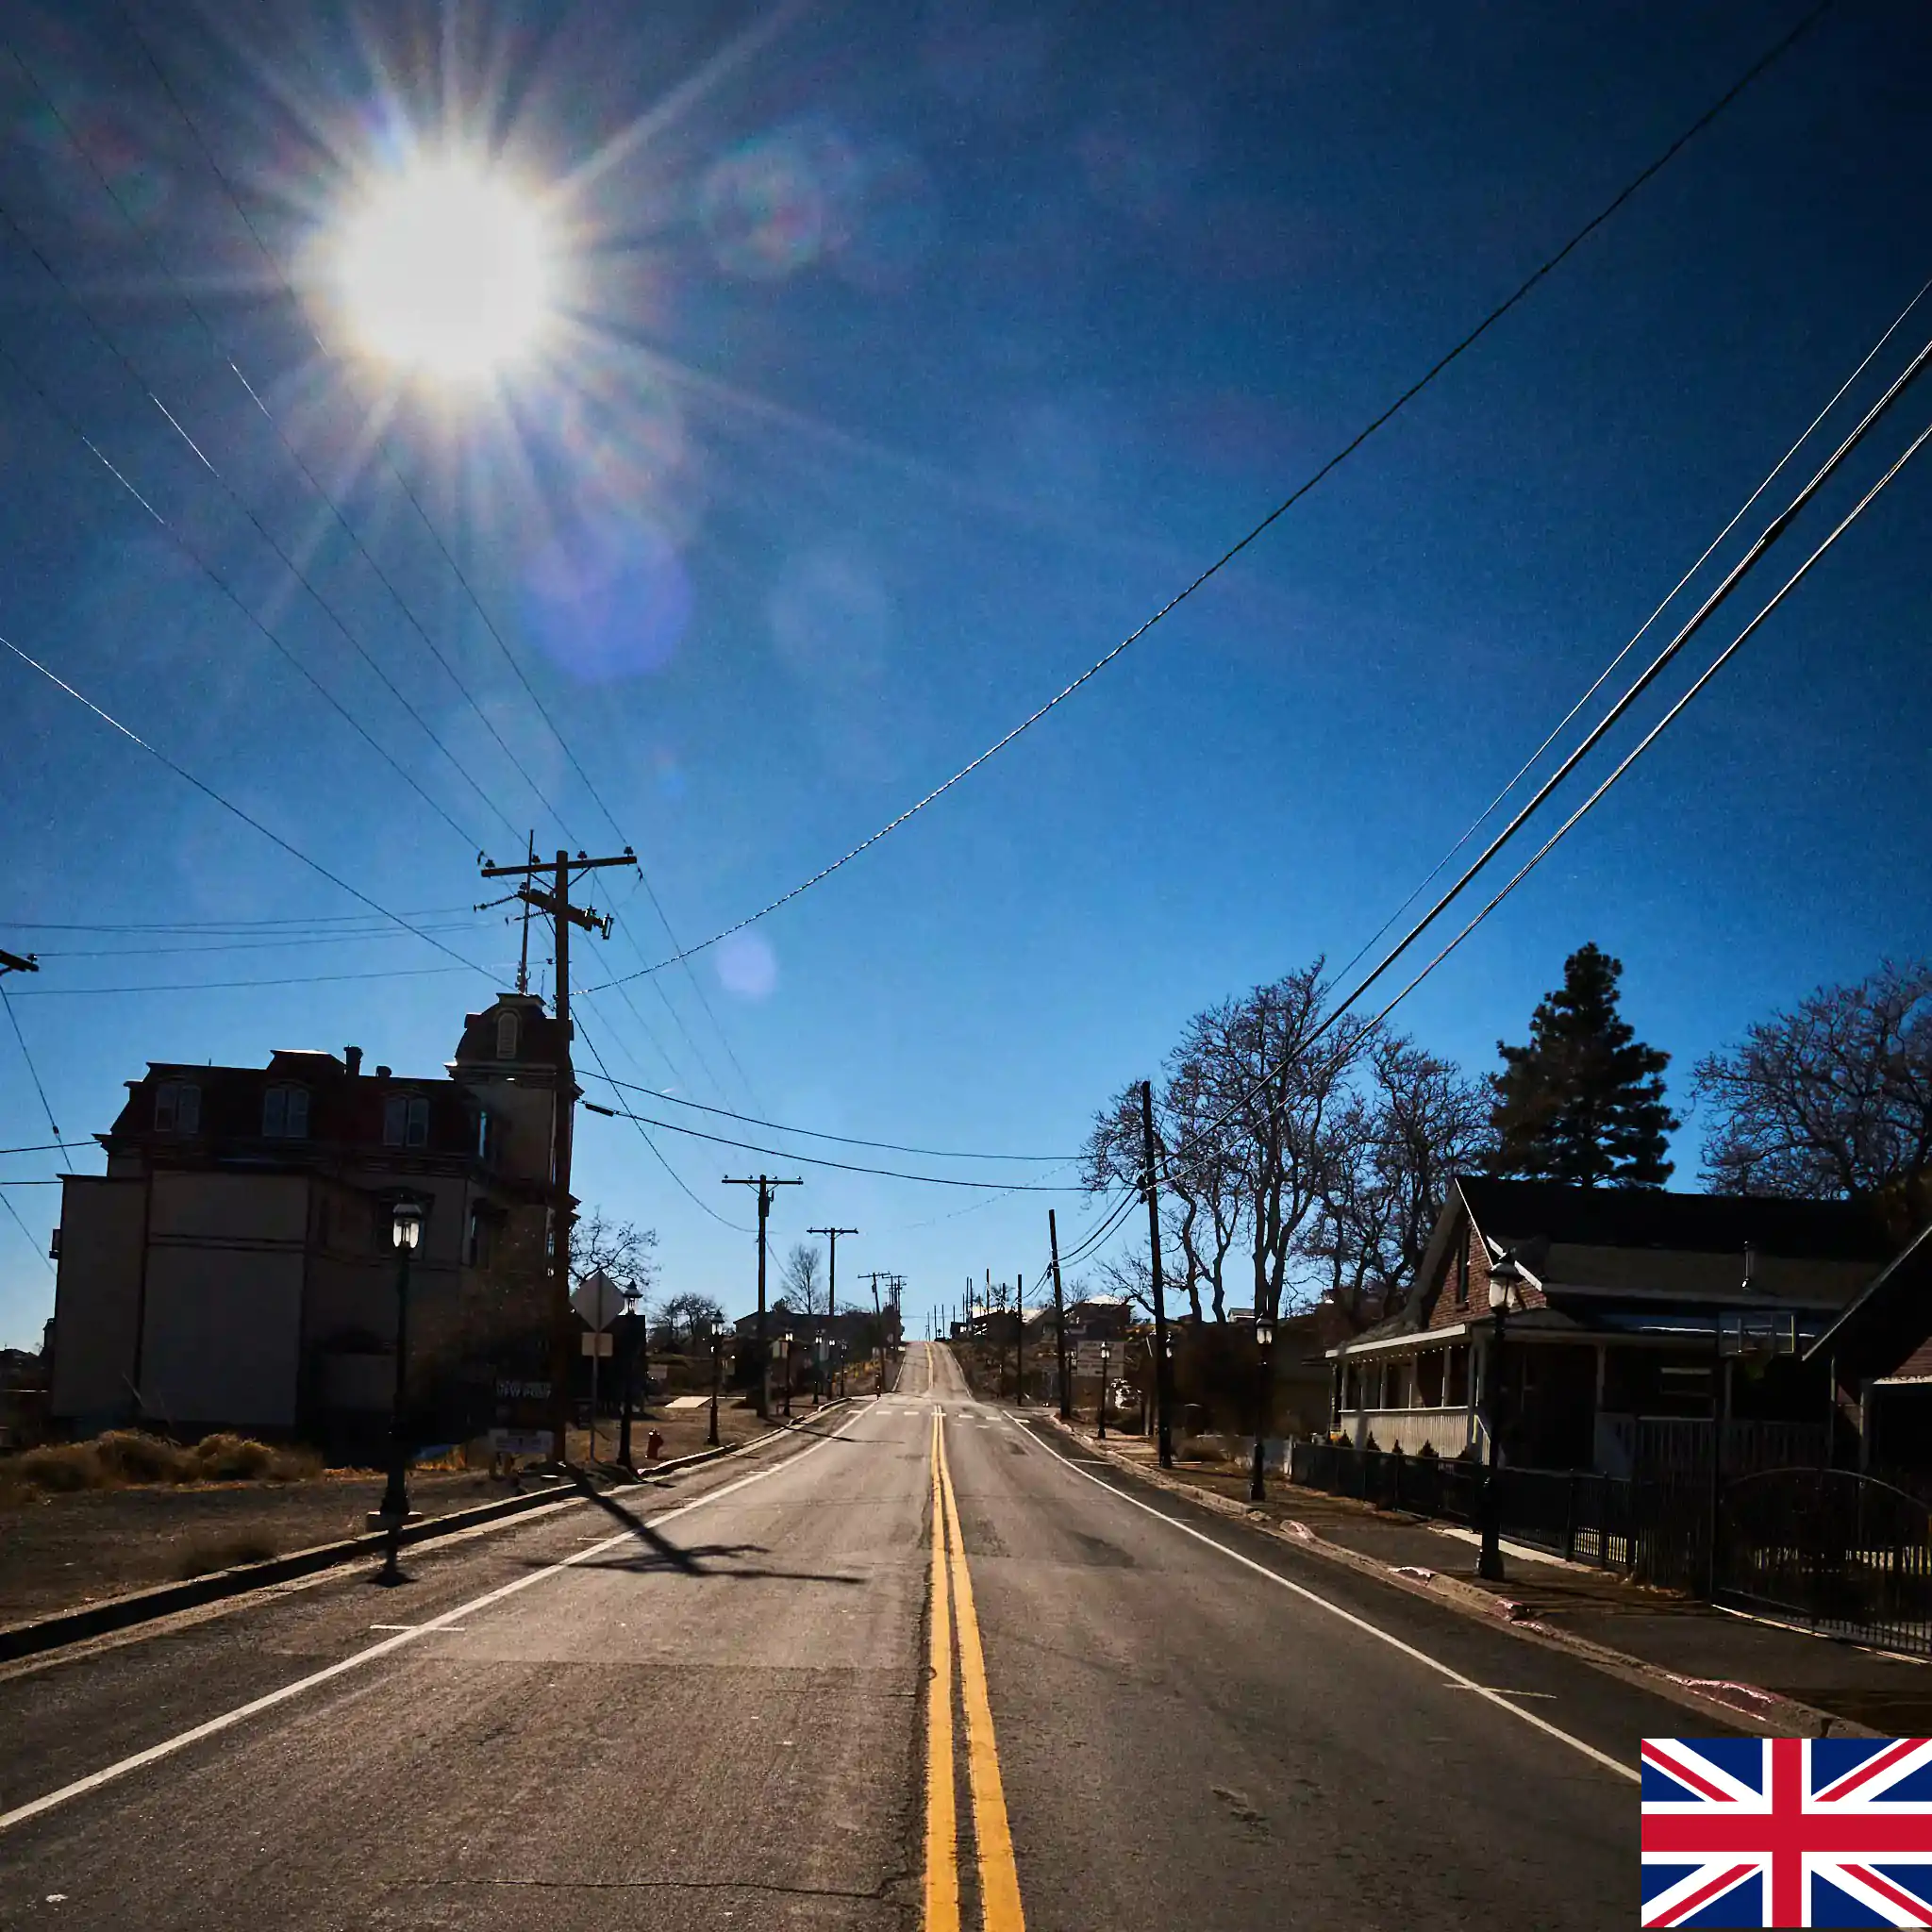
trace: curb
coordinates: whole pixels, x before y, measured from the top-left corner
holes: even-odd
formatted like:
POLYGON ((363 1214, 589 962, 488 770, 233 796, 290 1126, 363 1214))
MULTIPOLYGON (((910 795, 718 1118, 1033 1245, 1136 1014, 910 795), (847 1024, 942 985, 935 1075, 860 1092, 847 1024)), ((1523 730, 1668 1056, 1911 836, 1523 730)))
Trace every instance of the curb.
MULTIPOLYGON (((156 1586, 0 1628, 0 1663, 7 1663, 343 1565, 386 1550, 389 1533, 377 1530, 170 1584, 156 1586)), ((561 1487, 477 1505, 401 1528, 396 1538, 400 1546, 415 1545, 510 1520, 583 1505, 587 1499, 575 1490, 561 1487)), ((660 1478, 761 1447, 796 1429, 801 1417, 748 1442, 701 1451, 657 1465, 635 1481, 617 1485, 608 1493, 618 1494, 655 1487, 660 1478)))
POLYGON ((1438 1603, 1528 1641, 1565 1652, 1586 1664, 1701 1713, 1746 1723, 1763 1734, 1817 1737, 1875 1737, 1884 1735, 1832 1712, 1748 1684, 1689 1678, 1635 1657, 1521 1614, 1522 1607, 1456 1577, 1430 1571, 1388 1564, 1324 1538, 1301 1523, 1278 1524, 1239 1502, 1118 1454, 1048 1412, 1043 1418, 1063 1434, 1128 1473, 1314 1556, 1438 1603))

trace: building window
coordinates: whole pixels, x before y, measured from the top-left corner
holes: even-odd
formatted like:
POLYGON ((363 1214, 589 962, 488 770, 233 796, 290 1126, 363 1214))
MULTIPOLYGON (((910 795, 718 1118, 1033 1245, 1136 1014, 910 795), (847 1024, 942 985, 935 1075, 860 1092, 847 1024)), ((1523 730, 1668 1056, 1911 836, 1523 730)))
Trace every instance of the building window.
POLYGON ((1463 1308, 1468 1306, 1469 1281, 1469 1249, 1466 1236, 1458 1250, 1456 1273, 1455 1299, 1457 1307, 1463 1308))
POLYGON ((426 1097, 418 1096, 410 1098, 408 1105, 406 1144, 413 1148, 426 1146, 428 1139, 429 1105, 426 1097))
POLYGON ((487 1108, 478 1114, 475 1151, 475 1158, 480 1161, 487 1161, 490 1155, 490 1140, 491 1117, 487 1108))
POLYGON ((428 1137, 429 1103, 425 1096, 394 1095, 385 1102, 383 1141, 387 1147, 426 1147, 428 1137))
POLYGON ((157 1131, 193 1134, 198 1131, 200 1091, 198 1086, 191 1082, 166 1081, 156 1088, 154 1124, 157 1131))
POLYGON ((488 1266, 491 1255, 491 1231, 487 1219, 477 1211, 473 1211, 469 1218, 465 1248, 465 1264, 474 1267, 488 1266))
POLYGON ((517 1057, 519 1029, 518 1015, 513 1011, 503 1011, 498 1015, 496 1056, 501 1060, 512 1060, 517 1057))
POLYGON ((264 1093, 261 1132, 265 1138, 305 1139, 308 1135, 309 1094, 301 1087, 270 1087, 264 1093))

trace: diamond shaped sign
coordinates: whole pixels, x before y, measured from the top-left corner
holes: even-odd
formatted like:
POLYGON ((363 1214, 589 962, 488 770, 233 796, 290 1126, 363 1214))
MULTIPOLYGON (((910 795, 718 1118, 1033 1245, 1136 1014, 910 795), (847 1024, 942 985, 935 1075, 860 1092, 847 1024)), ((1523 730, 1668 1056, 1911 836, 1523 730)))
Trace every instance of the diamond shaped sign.
POLYGON ((624 1309, 622 1291, 602 1268, 595 1270, 577 1286, 571 1297, 572 1307, 593 1331, 601 1331, 608 1327, 624 1309))

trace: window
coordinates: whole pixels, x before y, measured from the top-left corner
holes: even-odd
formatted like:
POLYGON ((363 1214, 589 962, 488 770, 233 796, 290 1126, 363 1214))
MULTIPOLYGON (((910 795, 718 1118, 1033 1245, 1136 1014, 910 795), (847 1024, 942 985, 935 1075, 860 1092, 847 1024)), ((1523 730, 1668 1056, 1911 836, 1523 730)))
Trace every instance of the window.
POLYGON ((516 1058, 518 1047, 519 1025, 517 1014, 513 1011, 503 1011, 498 1015, 496 1056, 499 1059, 509 1060, 516 1058))
POLYGON ((300 1087, 270 1087, 264 1093, 261 1132, 265 1138, 304 1139, 308 1130, 308 1092, 300 1087))
POLYGON ((166 1081, 156 1088, 154 1124, 157 1131, 193 1134, 198 1132, 199 1087, 191 1082, 166 1081))
POLYGON ((491 1255, 491 1230, 489 1221, 480 1212, 473 1211, 469 1219, 464 1256, 465 1265, 475 1267, 488 1266, 491 1255))
POLYGON ((399 1095, 387 1098, 384 1108, 383 1144, 390 1147, 399 1147, 405 1144, 408 1105, 408 1097, 399 1095))
POLYGON ((1458 1251, 1456 1274, 1455 1301, 1458 1308, 1467 1307, 1469 1291, 1469 1249, 1466 1236, 1458 1251))
POLYGON ((427 1097, 416 1096, 409 1099, 408 1105, 406 1144, 411 1148, 426 1146, 428 1139, 429 1105, 427 1097))
POLYGON ((475 1158, 479 1160, 487 1160, 490 1157, 490 1141, 491 1117, 487 1108, 478 1114, 475 1151, 475 1158))

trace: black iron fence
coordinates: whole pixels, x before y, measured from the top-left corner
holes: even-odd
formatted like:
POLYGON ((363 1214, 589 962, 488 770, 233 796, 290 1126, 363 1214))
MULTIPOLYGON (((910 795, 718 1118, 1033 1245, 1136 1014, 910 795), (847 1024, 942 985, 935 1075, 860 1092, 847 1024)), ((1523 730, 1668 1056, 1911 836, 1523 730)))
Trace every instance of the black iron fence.
MULTIPOLYGON (((1715 1513, 1709 1481, 1635 1480, 1591 1474, 1503 1467, 1494 1473, 1496 1522, 1501 1538, 1668 1588, 1675 1588, 1812 1626, 1826 1634, 1918 1654, 1932 1654, 1932 1513, 1918 1497, 1853 1472, 1791 1469, 1754 1473, 1724 1484, 1715 1513)), ((1479 1528, 1487 1472, 1476 1461, 1354 1448, 1345 1443, 1297 1441, 1290 1449, 1291 1481, 1391 1508, 1479 1528)))

